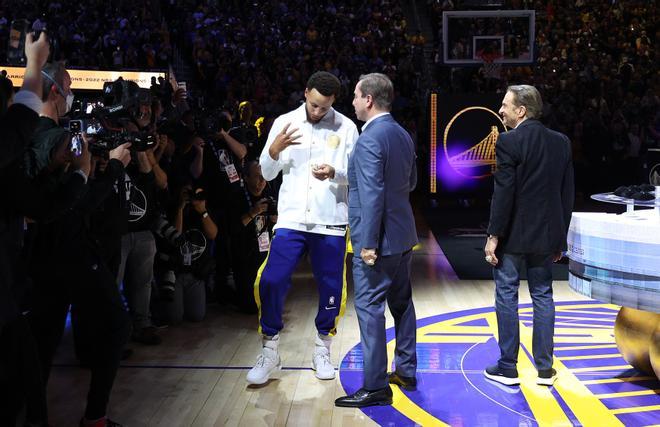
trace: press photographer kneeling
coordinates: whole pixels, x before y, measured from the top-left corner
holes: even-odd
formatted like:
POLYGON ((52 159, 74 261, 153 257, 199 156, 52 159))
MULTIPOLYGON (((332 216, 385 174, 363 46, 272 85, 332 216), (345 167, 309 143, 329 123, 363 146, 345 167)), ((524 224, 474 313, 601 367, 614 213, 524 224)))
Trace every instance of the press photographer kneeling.
POLYGON ((214 269, 214 260, 211 254, 212 244, 218 233, 218 228, 207 208, 205 191, 201 188, 195 187, 188 183, 178 189, 174 189, 177 199, 176 207, 171 215, 174 227, 181 237, 176 239, 176 243, 169 239, 174 247, 170 254, 169 260, 168 281, 163 282, 161 277, 159 289, 161 297, 154 305, 154 313, 163 323, 172 324, 180 323, 184 319, 195 322, 202 321, 206 313, 206 283, 214 269), (170 289, 169 297, 165 297, 166 288, 170 289))

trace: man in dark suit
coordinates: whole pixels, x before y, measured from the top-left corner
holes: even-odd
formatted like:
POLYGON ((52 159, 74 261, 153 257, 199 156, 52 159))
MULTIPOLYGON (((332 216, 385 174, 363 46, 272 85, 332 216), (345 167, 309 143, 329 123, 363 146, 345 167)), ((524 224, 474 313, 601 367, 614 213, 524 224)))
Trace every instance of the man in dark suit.
POLYGON ((497 168, 484 259, 492 265, 496 291, 495 299, 501 357, 496 365, 487 368, 483 373, 487 378, 508 385, 516 385, 520 383, 516 366, 519 346, 518 293, 520 270, 526 264, 529 289, 534 305, 533 329, 533 357, 538 372, 537 385, 553 385, 557 372, 552 368, 554 320, 555 312, 552 294, 552 263, 558 261, 567 247, 566 236, 570 222, 574 199, 574 181, 570 142, 565 135, 548 129, 538 121, 542 108, 541 96, 534 86, 521 85, 508 87, 499 112, 505 124, 513 130, 499 135, 496 145, 497 168))
POLYGON ((354 253, 353 268, 355 295, 355 306, 359 322, 364 360, 364 386, 354 394, 339 398, 335 402, 336 406, 355 407, 392 404, 392 392, 388 383, 397 384, 407 389, 416 387, 416 320, 410 281, 412 247, 418 242, 409 196, 416 184, 415 150, 410 136, 389 114, 393 98, 393 84, 386 75, 374 73, 362 76, 356 86, 353 103, 357 118, 366 122, 348 164, 349 196, 349 222, 354 253), (395 362, 396 370, 388 375, 384 309, 386 300, 395 321, 396 337, 395 362))

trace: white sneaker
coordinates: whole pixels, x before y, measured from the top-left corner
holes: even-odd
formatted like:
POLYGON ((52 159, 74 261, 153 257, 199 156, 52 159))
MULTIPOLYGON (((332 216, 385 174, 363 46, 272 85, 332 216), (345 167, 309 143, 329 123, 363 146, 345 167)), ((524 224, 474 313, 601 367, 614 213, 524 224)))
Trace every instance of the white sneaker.
POLYGON ((317 337, 312 363, 312 368, 315 372, 316 377, 322 380, 330 380, 335 378, 335 369, 331 362, 329 349, 330 341, 324 343, 323 340, 317 337))
POLYGON ((280 371, 282 367, 280 357, 276 349, 273 349, 265 346, 262 348, 262 352, 258 357, 255 365, 247 374, 246 379, 248 383, 258 385, 266 383, 269 379, 271 374, 277 371, 280 371))

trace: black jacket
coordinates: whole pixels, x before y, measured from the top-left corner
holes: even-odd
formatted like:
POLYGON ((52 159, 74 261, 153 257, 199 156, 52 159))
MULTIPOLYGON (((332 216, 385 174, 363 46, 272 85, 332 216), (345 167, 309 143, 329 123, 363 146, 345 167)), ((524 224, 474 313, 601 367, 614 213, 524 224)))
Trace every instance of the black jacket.
POLYGON ((42 221, 51 221, 70 209, 86 190, 84 179, 77 174, 55 193, 50 193, 28 177, 23 166, 23 156, 31 140, 39 122, 39 116, 35 112, 21 104, 13 104, 0 120, 0 194, 2 198, 0 205, 0 324, 17 316, 19 312, 23 293, 25 292, 25 271, 23 247, 24 229, 23 216, 42 221))
POLYGON ((87 189, 84 178, 77 174, 72 175, 65 184, 52 191, 36 180, 29 178, 24 167, 23 156, 32 139, 40 121, 39 117, 34 111, 20 104, 11 105, 5 116, 0 119, 0 129, 4 130, 0 138, 0 194, 2 198, 0 205, 0 324, 4 321, 16 317, 19 313, 26 285, 26 253, 24 249, 24 216, 45 223, 52 221, 71 210, 74 205, 85 193, 87 189))
POLYGON ((572 162, 570 141, 565 135, 548 129, 537 120, 529 119, 523 122, 515 129, 499 135, 496 145, 497 170, 494 175, 495 179, 488 234, 499 236, 498 252, 525 254, 544 254, 567 250, 566 236, 570 222, 574 199, 574 175, 572 162))
POLYGON ((16 296, 16 287, 14 268, 17 261, 16 252, 22 243, 22 230, 23 224, 22 217, 14 211, 6 197, 6 189, 9 188, 12 175, 8 169, 16 169, 35 128, 39 117, 36 112, 20 104, 13 104, 0 120, 0 128, 2 132, 0 139, 0 190, 0 196, 3 200, 0 210, 0 331, 3 323, 16 317, 19 312, 18 302, 16 296))

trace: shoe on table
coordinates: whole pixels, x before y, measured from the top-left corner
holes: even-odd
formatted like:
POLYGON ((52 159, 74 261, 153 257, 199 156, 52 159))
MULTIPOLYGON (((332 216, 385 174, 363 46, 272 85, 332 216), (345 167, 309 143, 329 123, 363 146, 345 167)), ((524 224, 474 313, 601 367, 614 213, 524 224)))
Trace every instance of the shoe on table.
POLYGON ((551 368, 546 370, 538 370, 537 384, 539 385, 552 386, 555 381, 556 381, 557 377, 557 373, 555 369, 551 368))
POLYGON ((258 385, 266 383, 274 372, 281 370, 281 360, 278 353, 271 349, 264 347, 261 354, 258 357, 255 365, 247 374, 246 379, 248 383, 258 385))
POLYGON ((502 369, 497 364, 486 368, 483 373, 485 377, 491 380, 508 386, 519 385, 520 381, 518 375, 517 369, 502 369))

